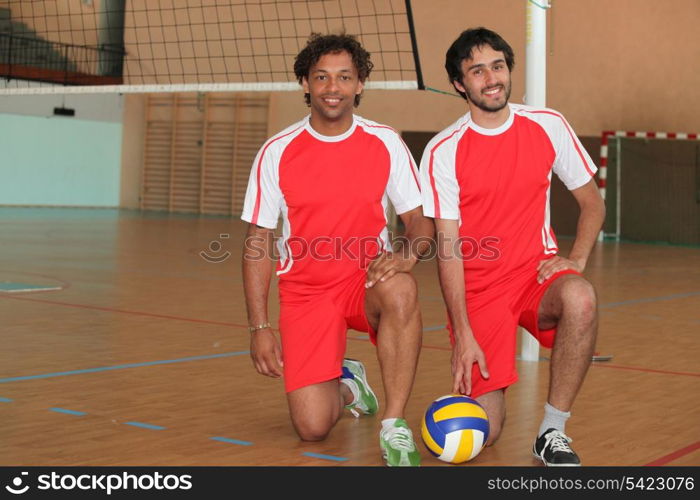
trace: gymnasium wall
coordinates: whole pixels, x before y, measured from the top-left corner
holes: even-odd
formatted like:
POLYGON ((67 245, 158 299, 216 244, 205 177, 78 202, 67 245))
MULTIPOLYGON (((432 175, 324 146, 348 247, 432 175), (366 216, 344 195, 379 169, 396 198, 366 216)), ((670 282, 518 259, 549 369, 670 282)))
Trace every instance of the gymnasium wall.
POLYGON ((122 98, 118 95, 64 96, 48 96, 0 96, 0 175, 4 181, 0 185, 0 205, 28 205, 114 207, 120 206, 120 191, 122 132, 122 98), (75 110, 75 117, 54 116, 53 108, 64 106, 75 110))
MULTIPOLYGON (((700 129, 700 72, 696 70, 700 55, 700 38, 696 25, 700 15, 700 1, 696 0, 552 0, 553 8, 548 12, 547 105, 564 113, 580 136, 599 137, 602 130, 660 130, 693 132, 700 129)), ((421 63, 426 85, 444 91, 453 91, 446 79, 443 60, 446 50, 463 29, 483 25, 500 33, 514 48, 516 60, 511 101, 523 102, 524 93, 526 0, 412 0, 421 63)), ((400 130, 437 131, 448 125, 467 110, 461 99, 432 92, 406 91, 368 91, 358 113, 386 123, 400 130)), ((275 95, 277 114, 271 114, 270 130, 279 130, 307 112, 302 99, 293 93, 275 95)))

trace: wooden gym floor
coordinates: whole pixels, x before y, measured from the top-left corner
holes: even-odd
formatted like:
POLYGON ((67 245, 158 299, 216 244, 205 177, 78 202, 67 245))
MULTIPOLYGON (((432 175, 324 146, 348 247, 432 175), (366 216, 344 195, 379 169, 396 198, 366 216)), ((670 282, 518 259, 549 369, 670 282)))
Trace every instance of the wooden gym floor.
MULTIPOLYGON (((2 238, 1 282, 60 288, 54 291, 0 292, 2 331, 0 361, 0 465, 309 465, 380 465, 377 417, 356 419, 346 414, 324 443, 301 443, 289 423, 282 382, 257 375, 250 361, 239 259, 245 224, 228 218, 167 215, 110 210, 1 208, 2 238), (221 262, 208 262, 199 253, 204 251, 221 262)), ((585 465, 700 465, 700 256, 700 249, 650 245, 604 243, 595 250, 586 273, 599 292, 601 321, 597 352, 614 356, 612 361, 593 364, 566 429, 585 465)), ((501 440, 467 465, 537 466, 530 452, 546 395, 549 362, 517 362, 521 380, 507 392, 508 418, 501 440)), ((417 435, 422 412, 433 399, 450 391, 450 351, 434 261, 416 267, 425 331, 419 369, 407 416, 417 435)), ((383 398, 375 350, 363 334, 350 331, 347 355, 363 360, 382 404, 383 398)), ((425 465, 443 465, 420 445, 425 465)), ((277 324, 276 289, 271 291, 271 320, 277 324)), ((571 241, 560 242, 566 251, 571 241)))

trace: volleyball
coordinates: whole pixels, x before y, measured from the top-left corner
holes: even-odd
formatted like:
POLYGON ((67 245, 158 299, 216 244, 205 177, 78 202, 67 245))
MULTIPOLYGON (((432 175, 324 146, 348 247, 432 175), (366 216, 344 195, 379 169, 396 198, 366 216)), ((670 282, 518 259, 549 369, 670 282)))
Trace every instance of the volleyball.
POLYGON ((482 450, 489 434, 489 424, 487 414, 483 408, 475 399, 462 395, 445 395, 432 402, 425 413, 421 426, 421 433, 423 441, 428 450, 440 460, 455 464, 466 462, 476 457, 482 450))

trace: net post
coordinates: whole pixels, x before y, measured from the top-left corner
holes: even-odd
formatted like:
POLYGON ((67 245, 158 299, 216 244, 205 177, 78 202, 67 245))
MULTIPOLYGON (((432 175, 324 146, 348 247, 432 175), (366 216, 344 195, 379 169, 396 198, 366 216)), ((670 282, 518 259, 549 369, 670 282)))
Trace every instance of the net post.
POLYGON ((418 50, 417 40, 413 18, 411 4, 411 0, 405 0, 406 11, 410 35, 416 73, 417 84, 419 90, 425 90, 425 88, 420 62, 418 50))
MULTIPOLYGON (((526 104, 544 107, 546 103, 546 32, 547 10, 550 6, 548 0, 542 0, 544 4, 528 1, 526 11, 526 104)), ((524 329, 520 328, 521 346, 521 359, 525 361, 539 361, 539 342, 524 329)))

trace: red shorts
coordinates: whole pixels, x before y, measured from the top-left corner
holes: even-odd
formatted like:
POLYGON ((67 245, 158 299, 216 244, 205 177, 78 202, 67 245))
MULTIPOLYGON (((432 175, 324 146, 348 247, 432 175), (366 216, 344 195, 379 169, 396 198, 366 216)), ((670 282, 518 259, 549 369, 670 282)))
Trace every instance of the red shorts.
POLYGON ((365 292, 366 270, 361 270, 332 288, 313 295, 302 295, 295 293, 293 287, 280 284, 280 317, 279 322, 282 344, 283 368, 286 393, 306 386, 338 378, 342 372, 342 364, 346 349, 346 330, 351 329, 369 333, 371 341, 376 344, 376 333, 369 324, 365 312, 365 292))
MULTIPOLYGON (((508 387, 518 380, 515 364, 517 337, 517 326, 522 326, 544 347, 549 348, 553 347, 556 329, 540 330, 538 326, 538 311, 541 300, 548 287, 558 278, 566 274, 581 274, 572 270, 564 270, 555 274, 543 284, 537 283, 537 273, 531 273, 513 280, 506 285, 495 286, 477 294, 467 294, 467 311, 470 324, 474 335, 485 356, 490 377, 485 380, 481 375, 478 364, 473 364, 471 377, 472 389, 471 397, 475 398, 489 392, 508 387)), ((451 341, 454 346, 454 336, 451 324, 447 324, 451 341)))

